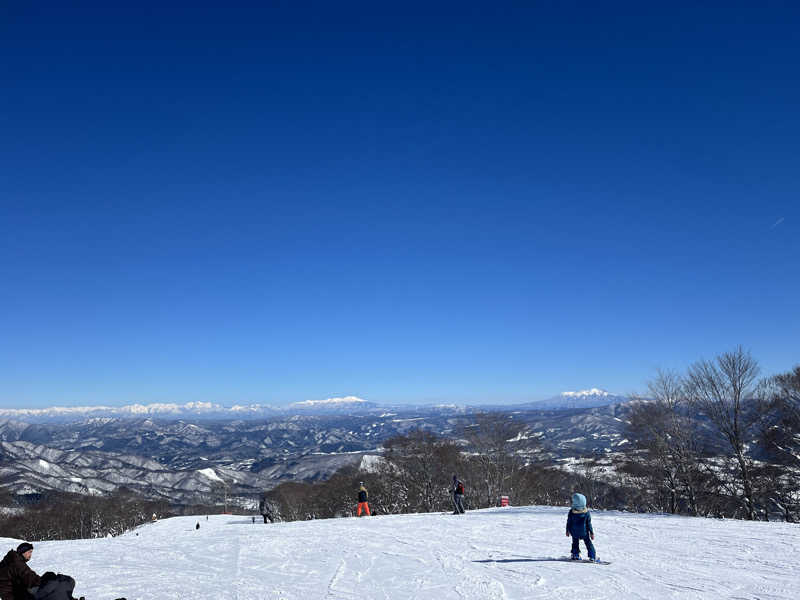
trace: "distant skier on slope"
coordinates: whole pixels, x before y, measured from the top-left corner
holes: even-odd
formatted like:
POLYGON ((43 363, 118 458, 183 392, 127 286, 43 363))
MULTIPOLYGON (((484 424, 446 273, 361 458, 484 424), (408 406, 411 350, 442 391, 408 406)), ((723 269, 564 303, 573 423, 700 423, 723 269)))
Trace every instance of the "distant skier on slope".
POLYGON ((259 511, 263 518, 264 525, 269 521, 269 523, 274 523, 277 517, 278 512, 273 505, 271 501, 264 497, 261 497, 259 504, 259 511))
POLYGON ((41 578, 26 564, 31 558, 33 550, 33 545, 27 542, 19 544, 16 550, 9 550, 5 557, 0 562, 0 600, 29 600, 31 596, 28 590, 39 585, 41 578))
POLYGON ((451 492, 453 496, 454 511, 453 515, 465 513, 463 502, 464 494, 464 486, 462 481, 457 478, 456 473, 453 476, 451 492))
POLYGON ((358 495, 357 516, 361 517, 362 510, 365 511, 367 516, 371 516, 370 513, 370 509, 368 503, 368 494, 363 482, 360 482, 359 485, 358 495))
POLYGON ((572 536, 572 541, 571 556, 572 560, 580 560, 580 548, 579 544, 582 539, 587 549, 589 560, 595 563, 597 559, 595 550, 592 540, 594 540, 594 534, 591 521, 591 515, 586 505, 586 500, 585 496, 579 493, 572 494, 572 505, 568 515, 566 527, 566 537, 572 536))

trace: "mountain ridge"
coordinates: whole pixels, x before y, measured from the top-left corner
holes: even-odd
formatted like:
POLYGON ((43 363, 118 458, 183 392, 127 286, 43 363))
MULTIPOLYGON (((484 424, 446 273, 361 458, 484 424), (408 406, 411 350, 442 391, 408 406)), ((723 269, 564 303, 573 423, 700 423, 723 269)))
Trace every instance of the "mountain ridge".
POLYGON ((597 407, 627 401, 627 397, 615 395, 598 388, 574 392, 564 392, 550 399, 513 404, 469 404, 403 405, 381 404, 365 400, 356 396, 333 397, 327 399, 296 402, 281 406, 266 404, 235 405, 227 406, 217 403, 205 402, 133 404, 115 407, 102 405, 69 407, 57 406, 42 408, 0 408, 0 419, 30 422, 61 422, 84 420, 91 418, 129 418, 136 419, 144 417, 167 419, 254 419, 283 416, 296 412, 304 414, 352 413, 357 414, 382 411, 419 412, 459 412, 505 410, 512 410, 516 408, 536 408, 544 410, 556 410, 597 407))
MULTIPOLYGON (((213 494, 217 484, 204 470, 209 468, 229 486, 231 495, 253 496, 284 481, 317 481, 329 478, 338 468, 360 462, 364 456, 382 454, 385 440, 420 429, 463 443, 463 431, 487 411, 479 409, 464 411, 451 408, 389 411, 382 409, 349 415, 336 412, 321 414, 291 413, 260 419, 161 419, 150 416, 131 418, 90 418, 82 421, 34 423, 0 419, 0 486, 18 494, 57 490, 84 493, 105 492, 125 486, 150 498, 196 503, 198 495, 213 494)), ((546 455, 557 462, 612 453, 624 445, 625 404, 584 409, 547 411, 518 407, 512 411, 501 409, 523 425, 525 431, 513 441, 521 455, 546 455)))

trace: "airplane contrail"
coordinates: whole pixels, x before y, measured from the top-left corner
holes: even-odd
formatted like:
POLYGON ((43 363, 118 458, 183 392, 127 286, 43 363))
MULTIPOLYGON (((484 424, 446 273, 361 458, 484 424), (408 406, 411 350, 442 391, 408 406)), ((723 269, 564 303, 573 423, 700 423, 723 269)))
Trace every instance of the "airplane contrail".
POLYGON ((773 229, 779 225, 785 220, 784 217, 780 217, 770 228, 771 229, 773 229))

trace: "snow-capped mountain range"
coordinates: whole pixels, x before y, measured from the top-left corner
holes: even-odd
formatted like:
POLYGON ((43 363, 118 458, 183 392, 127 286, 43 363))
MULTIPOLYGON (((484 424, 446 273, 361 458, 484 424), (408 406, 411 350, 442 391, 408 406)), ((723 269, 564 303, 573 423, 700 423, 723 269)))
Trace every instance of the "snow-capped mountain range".
POLYGON ((564 392, 550 399, 515 405, 459 405, 453 404, 429 406, 397 405, 383 405, 367 401, 356 396, 335 397, 321 400, 308 400, 281 406, 257 404, 225 406, 215 403, 205 402, 136 404, 123 406, 85 406, 13 409, 0 408, 0 419, 22 420, 28 422, 64 422, 104 417, 119 418, 200 419, 260 419, 274 417, 284 417, 291 414, 368 414, 389 411, 462 412, 471 412, 477 410, 506 410, 518 408, 542 410, 570 410, 605 406, 627 401, 626 397, 614 395, 597 388, 575 392, 564 392))
POLYGON ((103 417, 122 418, 139 418, 148 417, 164 419, 258 419, 284 415, 288 413, 303 412, 327 413, 354 410, 361 411, 373 409, 378 405, 353 396, 306 401, 294 403, 281 407, 259 404, 224 406, 220 404, 207 402, 191 402, 182 404, 170 403, 137 404, 122 406, 86 406, 15 409, 0 409, 0 419, 12 419, 25 420, 33 422, 64 421, 103 417))
POLYGON ((521 452, 542 451, 556 460, 570 461, 573 457, 610 453, 625 444, 623 428, 626 406, 618 397, 597 389, 560 395, 548 401, 509 406, 388 406, 375 404, 354 396, 296 403, 280 408, 258 405, 226 407, 208 403, 136 405, 121 407, 58 407, 47 409, 0 409, 0 486, 18 494, 34 494, 55 490, 83 493, 107 493, 123 486, 152 498, 189 503, 198 501, 224 484, 234 496, 251 497, 286 480, 313 481, 327 478, 341 467, 381 453, 383 441, 419 428, 459 440, 479 413, 495 410, 512 413, 526 428, 514 441, 521 452))

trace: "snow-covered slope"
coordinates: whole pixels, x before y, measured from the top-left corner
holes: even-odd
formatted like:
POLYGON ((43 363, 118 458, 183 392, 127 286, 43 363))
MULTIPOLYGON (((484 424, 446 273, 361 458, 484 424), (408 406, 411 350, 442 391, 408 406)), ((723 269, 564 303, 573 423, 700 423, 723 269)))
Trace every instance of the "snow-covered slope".
MULTIPOLYGON (((593 513, 598 554, 611 565, 566 562, 570 541, 564 534, 567 508, 537 507, 511 508, 470 511, 466 515, 428 514, 325 520, 264 525, 244 516, 181 517, 160 521, 114 539, 38 542, 30 566, 40 574, 47 570, 70 574, 78 580, 75 594, 95 600, 110 600, 124 595, 129 600, 284 600, 383 599, 452 600, 583 598, 618 600, 635 599, 738 599, 787 600, 796 598, 800 579, 795 566, 800 547, 797 525, 604 512, 593 513)), ((17 545, 19 541, 0 537, 0 551, 17 545)))

